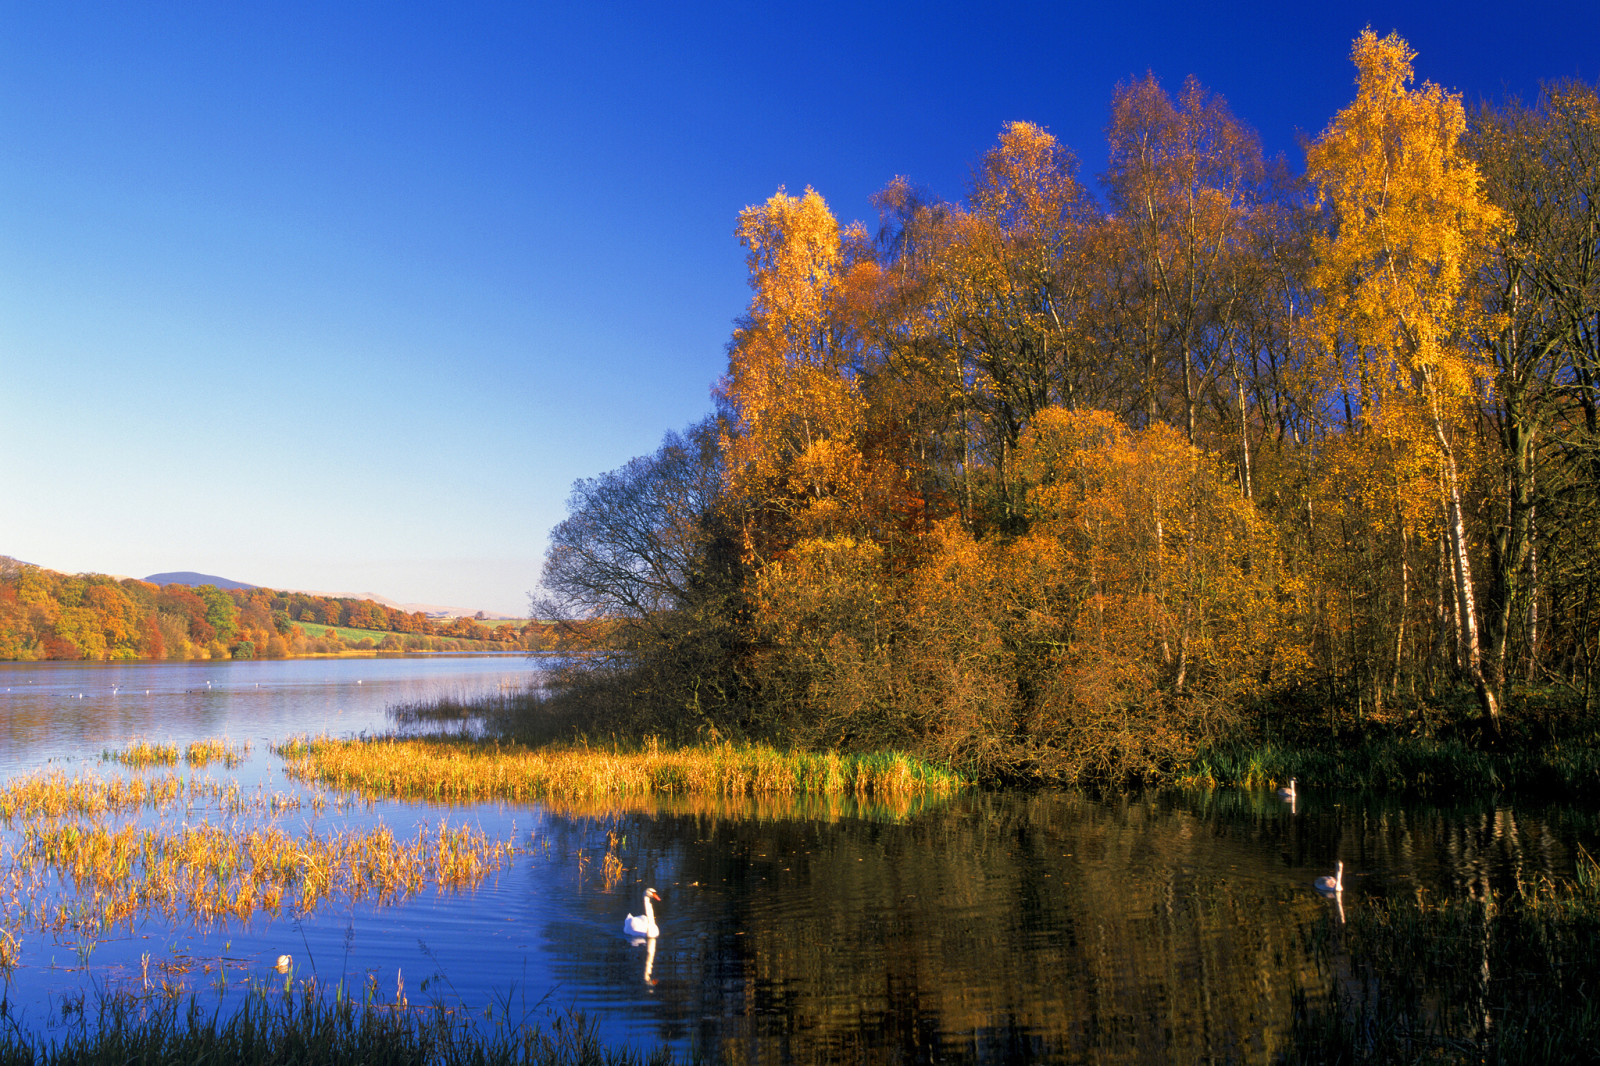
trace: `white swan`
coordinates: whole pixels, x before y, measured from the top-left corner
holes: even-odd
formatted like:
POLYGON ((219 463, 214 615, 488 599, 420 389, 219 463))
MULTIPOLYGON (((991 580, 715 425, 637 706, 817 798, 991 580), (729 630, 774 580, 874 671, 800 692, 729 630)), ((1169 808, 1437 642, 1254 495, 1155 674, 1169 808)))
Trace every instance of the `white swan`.
POLYGON ((1336 862, 1336 872, 1333 877, 1323 876, 1314 880, 1313 887, 1324 896, 1339 896, 1342 892, 1342 860, 1336 862))
POLYGON ((638 917, 628 913, 623 924, 623 931, 625 935, 637 937, 656 938, 659 934, 659 928, 654 918, 652 900, 662 900, 654 888, 647 888, 644 893, 643 902, 644 913, 638 917))
POLYGON ((1297 798, 1296 785, 1296 779, 1292 777, 1286 788, 1280 788, 1277 792, 1277 796, 1283 800, 1292 802, 1297 798))

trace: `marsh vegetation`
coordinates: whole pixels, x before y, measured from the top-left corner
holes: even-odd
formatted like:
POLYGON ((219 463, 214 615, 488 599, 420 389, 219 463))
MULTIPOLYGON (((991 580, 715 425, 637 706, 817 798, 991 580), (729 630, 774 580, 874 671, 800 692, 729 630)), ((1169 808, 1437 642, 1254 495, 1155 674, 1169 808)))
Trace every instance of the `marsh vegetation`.
POLYGON ((323 737, 294 739, 277 748, 293 777, 363 794, 438 800, 626 799, 676 795, 862 796, 867 797, 946 795, 970 785, 964 778, 898 752, 842 754, 835 752, 782 751, 766 745, 729 743, 689 747, 665 746, 652 737, 634 745, 606 744, 532 748, 517 743, 454 738, 396 738, 345 740, 323 737))

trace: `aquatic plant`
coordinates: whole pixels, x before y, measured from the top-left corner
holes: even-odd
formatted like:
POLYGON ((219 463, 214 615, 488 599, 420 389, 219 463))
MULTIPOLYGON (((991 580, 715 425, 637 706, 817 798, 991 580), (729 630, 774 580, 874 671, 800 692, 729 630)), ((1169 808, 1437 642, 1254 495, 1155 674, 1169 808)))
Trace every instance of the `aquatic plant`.
POLYGON ((1177 787, 1214 787, 1275 788, 1295 777, 1305 789, 1345 788, 1437 799, 1504 792, 1555 797, 1593 795, 1600 787, 1600 744, 1573 741, 1545 744, 1526 743, 1489 751, 1458 738, 1379 736, 1352 742, 1347 737, 1300 743, 1234 741, 1206 747, 1172 779, 1177 787))
POLYGON ((190 777, 186 779, 173 774, 157 777, 105 778, 91 772, 69 776, 58 770, 18 776, 0 785, 0 822, 10 826, 16 819, 33 820, 48 818, 84 817, 97 818, 115 814, 127 814, 143 809, 159 810, 181 803, 186 805, 199 804, 235 815, 251 812, 281 812, 307 804, 320 808, 328 799, 319 792, 308 798, 275 792, 269 795, 261 785, 247 792, 237 781, 190 777))
POLYGON ((9 825, 16 819, 59 818, 73 816, 94 817, 174 803, 186 795, 186 783, 174 774, 161 777, 104 778, 94 774, 81 774, 70 777, 60 771, 49 771, 13 778, 0 787, 0 820, 9 825))
POLYGON ((21 940, 10 930, 0 926, 0 973, 9 975, 16 965, 20 955, 21 940))
POLYGON ((229 769, 236 768, 250 751, 250 744, 232 745, 224 738, 207 738, 189 743, 184 752, 185 763, 193 767, 204 767, 213 762, 220 762, 229 769))
POLYGON ((783 751, 764 745, 727 743, 677 748, 666 748, 653 739, 636 748, 581 745, 539 748, 460 738, 389 738, 349 740, 299 737, 278 747, 290 776, 372 795, 390 795, 446 801, 665 794, 760 795, 767 794, 900 795, 953 793, 969 785, 966 779, 897 751, 857 755, 833 752, 783 751))
POLYGON ((41 875, 54 875, 62 891, 33 906, 36 924, 51 930, 76 929, 94 936, 153 910, 175 918, 181 911, 203 925, 226 919, 245 919, 256 911, 308 913, 326 898, 394 900, 429 886, 475 885, 515 853, 514 846, 494 841, 467 826, 420 826, 408 841, 383 825, 366 832, 291 835, 274 826, 250 829, 204 824, 165 829, 49 821, 24 825, 22 844, 9 858, 8 880, 14 885, 39 884, 41 875))
POLYGON ((179 753, 176 744, 168 743, 152 743, 139 739, 132 740, 121 750, 103 749, 101 756, 102 761, 116 762, 129 767, 138 768, 176 765, 179 753))
MULTIPOLYGON (((122 778, 54 771, 15 778, 0 788, 0 821, 16 834, 0 852, 0 969, 13 965, 19 954, 17 931, 29 927, 55 932, 71 930, 90 938, 154 912, 200 923, 245 919, 257 911, 308 913, 327 898, 394 900, 429 886, 472 886, 508 861, 516 849, 467 826, 419 826, 409 839, 382 825, 364 832, 289 833, 272 823, 281 814, 298 809, 303 801, 257 787, 252 794, 235 782, 165 776, 122 778), (184 814, 182 826, 116 824, 116 818, 146 809, 164 810, 171 807, 184 814), (219 822, 190 822, 196 802, 227 816, 219 822)), ((323 794, 308 800, 318 810, 327 804, 323 794)))
POLYGON ((625 867, 617 853, 621 840, 618 834, 613 830, 607 832, 607 850, 602 862, 602 870, 603 886, 606 891, 610 891, 621 879, 625 871, 625 867))
POLYGON ((32 1066, 135 1062, 156 1066, 218 1061, 249 1066, 276 1066, 313 1062, 327 1066, 369 1066, 376 1063, 480 1064, 484 1066, 630 1066, 641 1063, 664 1066, 672 1061, 669 1050, 658 1049, 646 1057, 628 1048, 603 1048, 594 1024, 577 1011, 544 1016, 544 1024, 508 1024, 477 1019, 436 1007, 404 1009, 392 1004, 360 1003, 347 996, 330 1002, 314 986, 306 985, 280 996, 257 989, 232 1013, 203 1009, 196 998, 177 995, 100 995, 97 1011, 79 1011, 63 1030, 45 1038, 8 1025, 0 1034, 0 1063, 26 1063, 32 1066))

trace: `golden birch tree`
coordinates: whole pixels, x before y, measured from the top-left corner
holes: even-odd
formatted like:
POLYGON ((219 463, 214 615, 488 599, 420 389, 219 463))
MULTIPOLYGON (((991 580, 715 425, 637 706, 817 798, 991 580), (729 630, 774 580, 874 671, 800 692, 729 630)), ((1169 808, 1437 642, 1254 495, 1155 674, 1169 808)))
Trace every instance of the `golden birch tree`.
POLYGON ((1365 428, 1432 455, 1437 462, 1446 541, 1459 617, 1462 668, 1476 691, 1489 728, 1498 729, 1498 701, 1482 672, 1477 617, 1452 428, 1485 369, 1469 342, 1469 283, 1503 217, 1484 195, 1480 174, 1462 148, 1466 119, 1459 97, 1430 83, 1413 88, 1413 50, 1396 34, 1380 39, 1368 28, 1355 42, 1351 55, 1358 72, 1357 100, 1339 113, 1308 153, 1308 172, 1331 219, 1331 230, 1316 241, 1313 283, 1323 297, 1317 323, 1330 350, 1343 338, 1363 362, 1365 428))
POLYGON ((857 443, 866 408, 854 375, 855 335, 845 312, 853 273, 875 274, 859 227, 843 230, 821 196, 809 188, 798 198, 781 189, 763 204, 742 210, 736 232, 746 249, 753 296, 746 315, 731 344, 729 371, 719 391, 735 419, 725 439, 729 489, 776 539, 764 545, 761 529, 746 523, 746 548, 757 564, 799 536, 828 535, 849 527, 860 512, 860 493, 871 479, 857 443))

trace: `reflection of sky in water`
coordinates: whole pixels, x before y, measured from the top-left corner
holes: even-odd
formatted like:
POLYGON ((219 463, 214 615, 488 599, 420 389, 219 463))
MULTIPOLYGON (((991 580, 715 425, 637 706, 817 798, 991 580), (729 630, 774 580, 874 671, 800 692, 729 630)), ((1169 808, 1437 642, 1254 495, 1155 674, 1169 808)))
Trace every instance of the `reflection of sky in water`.
MULTIPOLYGON (((202 931, 153 918, 96 946, 84 971, 70 934, 25 933, 24 959, 5 993, 28 1028, 46 1029, 63 993, 137 985, 141 952, 158 964, 194 960, 186 984, 208 1001, 217 994, 204 964, 234 959, 233 992, 241 975, 282 984, 271 965, 281 953, 294 955, 296 974, 392 997, 400 970, 409 999, 538 1018, 548 1008, 580 1007, 596 1018, 607 1041, 719 1048, 751 1061, 1060 1059, 1110 1061, 1270 1060, 1287 1030, 1296 987, 1318 996, 1328 985, 1307 944, 1338 925, 1310 881, 1345 860, 1347 910, 1393 893, 1440 892, 1570 871, 1572 838, 1594 832, 1585 816, 1480 808, 1455 812, 1356 803, 1303 791, 1293 809, 1270 795, 1235 792, 1097 801, 1070 794, 974 794, 946 802, 778 801, 683 796, 660 803, 451 806, 359 801, 287 812, 278 823, 289 832, 387 824, 402 837, 446 817, 527 849, 473 891, 425 891, 396 906, 334 901, 303 922, 284 916, 202 931), (655 949, 622 935, 621 921, 651 885, 661 892, 655 949), (608 886, 602 861, 613 833, 625 874, 608 886)), ((249 788, 296 792, 265 742, 304 732, 384 732, 386 705, 523 684, 531 668, 523 660, 300 660, 200 666, 0 668, 7 766, 28 769, 68 756, 67 771, 119 772, 97 756, 135 736, 165 742, 220 735, 255 744, 241 777, 249 788)), ((218 815, 196 810, 165 815, 173 823, 218 815)))
POLYGON ((95 759, 104 748, 116 748, 133 738, 178 742, 218 736, 259 746, 301 733, 345 735, 390 730, 384 709, 395 704, 525 687, 538 673, 524 656, 510 655, 268 660, 179 663, 0 663, 0 776, 10 776, 50 760, 95 759))

